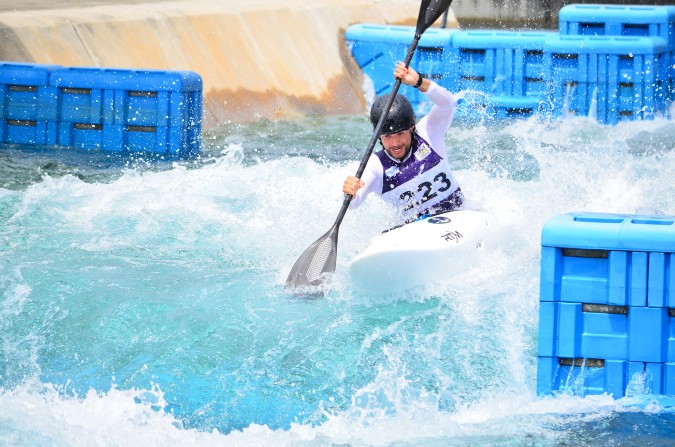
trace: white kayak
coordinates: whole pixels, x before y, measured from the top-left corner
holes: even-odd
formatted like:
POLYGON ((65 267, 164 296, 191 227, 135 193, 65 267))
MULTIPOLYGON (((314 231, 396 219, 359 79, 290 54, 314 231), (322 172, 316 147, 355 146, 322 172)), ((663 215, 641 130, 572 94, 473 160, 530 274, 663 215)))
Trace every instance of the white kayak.
POLYGON ((487 212, 470 210, 459 210, 438 215, 411 223, 386 232, 374 237, 363 251, 353 259, 349 267, 349 274, 354 284, 361 289, 378 292, 404 291, 432 282, 438 281, 466 270, 473 265, 483 251, 495 243, 498 221, 495 216, 487 212))

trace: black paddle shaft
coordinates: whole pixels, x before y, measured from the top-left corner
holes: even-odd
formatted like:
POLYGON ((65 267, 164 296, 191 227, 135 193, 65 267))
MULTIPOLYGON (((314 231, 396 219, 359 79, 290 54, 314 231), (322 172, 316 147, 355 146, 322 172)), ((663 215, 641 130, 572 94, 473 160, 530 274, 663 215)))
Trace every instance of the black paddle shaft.
MULTIPOLYGON (((347 194, 332 228, 304 251, 291 270, 286 282, 286 287, 299 288, 319 285, 321 281, 321 274, 328 272, 334 272, 336 263, 338 234, 339 228, 353 197, 347 194)), ((414 38, 409 48, 405 61, 405 67, 409 66, 417 46, 424 31, 432 25, 450 5, 452 0, 422 0, 421 4, 414 38)), ((373 150, 402 81, 397 79, 388 100, 377 124, 367 149, 356 172, 355 177, 360 179, 373 150)))

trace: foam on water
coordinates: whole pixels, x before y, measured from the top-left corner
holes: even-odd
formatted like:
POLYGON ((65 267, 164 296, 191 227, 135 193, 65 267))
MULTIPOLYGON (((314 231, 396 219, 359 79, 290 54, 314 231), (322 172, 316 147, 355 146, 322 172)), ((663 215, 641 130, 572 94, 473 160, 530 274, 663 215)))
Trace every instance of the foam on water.
POLYGON ((501 245, 466 274, 442 278, 422 290, 396 295, 373 295, 353 289, 345 272, 351 258, 395 219, 390 210, 375 198, 347 214, 340 229, 337 271, 325 298, 309 300, 291 296, 284 289, 285 277, 300 253, 331 226, 342 203, 341 181, 357 169, 359 153, 369 138, 363 116, 216 130, 199 163, 168 162, 158 169, 134 165, 99 177, 81 176, 77 166, 31 178, 27 186, 0 190, 0 445, 398 445, 559 445, 562 441, 583 445, 625 445, 649 439, 654 445, 673 436, 673 401, 645 393, 647 377, 635 377, 628 398, 555 396, 542 398, 535 396, 540 232, 547 219, 570 210, 675 215, 675 187, 672 181, 675 158, 675 124, 663 119, 605 127, 581 118, 555 122, 531 120, 454 126, 447 139, 469 207, 491 210, 504 224, 501 245), (329 138, 339 131, 353 136, 329 138))

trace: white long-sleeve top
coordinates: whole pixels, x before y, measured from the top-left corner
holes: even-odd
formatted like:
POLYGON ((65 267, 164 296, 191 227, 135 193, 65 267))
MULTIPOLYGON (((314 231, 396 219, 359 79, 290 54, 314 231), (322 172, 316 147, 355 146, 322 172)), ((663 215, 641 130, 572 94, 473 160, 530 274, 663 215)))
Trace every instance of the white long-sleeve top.
POLYGON ((452 201, 457 207, 461 202, 460 196, 458 204, 456 198, 461 193, 447 160, 447 149, 445 145, 445 133, 453 121, 457 100, 449 91, 432 81, 425 95, 434 103, 431 111, 416 124, 415 133, 419 138, 413 135, 413 146, 404 159, 400 161, 393 159, 382 149, 370 156, 361 179, 365 184, 352 199, 350 208, 357 208, 370 193, 375 193, 399 209, 403 218, 407 221, 416 216, 427 213, 432 214, 436 211, 448 211, 454 207, 447 204, 452 201))

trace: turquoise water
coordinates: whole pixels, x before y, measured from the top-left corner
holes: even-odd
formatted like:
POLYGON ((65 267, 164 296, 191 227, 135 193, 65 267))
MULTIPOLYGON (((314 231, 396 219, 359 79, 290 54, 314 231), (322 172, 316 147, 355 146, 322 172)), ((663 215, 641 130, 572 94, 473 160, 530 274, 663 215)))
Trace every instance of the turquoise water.
POLYGON ((675 398, 646 395, 643 377, 633 378, 628 397, 536 397, 536 369, 540 232, 547 219, 572 210, 675 215, 675 122, 663 119, 604 127, 584 119, 454 123, 447 137, 455 170, 471 207, 493 211, 504 224, 503 240, 486 259, 459 276, 451 273, 421 290, 398 295, 365 294, 353 288, 346 273, 349 260, 394 219, 390 210, 375 198, 347 214, 340 230, 338 265, 331 290, 324 298, 309 300, 290 295, 283 289, 287 273, 299 255, 331 226, 341 204, 342 178, 355 172, 371 133, 365 116, 310 117, 299 121, 218 127, 204 135, 204 152, 198 159, 185 161, 144 155, 126 156, 69 150, 1 148, 0 162, 0 445, 45 446, 93 445, 354 446, 660 446, 675 445, 675 398))

